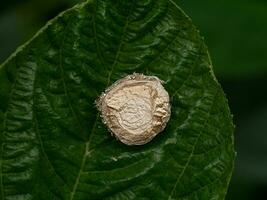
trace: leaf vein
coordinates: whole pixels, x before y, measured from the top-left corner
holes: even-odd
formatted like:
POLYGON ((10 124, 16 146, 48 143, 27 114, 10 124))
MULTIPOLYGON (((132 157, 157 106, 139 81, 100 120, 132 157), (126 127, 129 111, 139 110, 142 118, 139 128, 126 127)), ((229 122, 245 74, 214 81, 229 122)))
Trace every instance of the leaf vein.
POLYGON ((93 24, 94 38, 96 45, 97 55, 98 55, 100 59, 99 59, 101 63, 105 66, 102 60, 103 59, 99 44, 99 41, 97 36, 96 25, 96 11, 98 7, 98 0, 96 0, 96 5, 94 10, 93 19, 93 24))
MULTIPOLYGON (((11 98, 14 91, 15 86, 17 82, 18 74, 17 72, 16 75, 16 76, 13 84, 12 84, 8 99, 8 102, 5 114, 4 113, 3 126, 3 130, 0 135, 1 137, 1 143, 0 162, 0 178, 1 192, 1 196, 4 200, 5 195, 4 193, 3 176, 3 158, 4 144, 3 139, 4 141, 4 134, 6 127, 6 123, 8 110, 10 103, 11 98)), ((17 67, 17 62, 15 58, 15 64, 17 67)))
MULTIPOLYGON (((209 183, 203 186, 202 186, 196 190, 189 194, 186 194, 178 198, 180 199, 180 198, 184 199, 186 197, 190 196, 199 192, 200 191, 201 191, 207 187, 214 184, 214 183, 218 182, 222 179, 225 174, 223 173, 222 175, 216 178, 209 183)), ((225 169, 227 170, 230 168, 225 169)))
MULTIPOLYGON (((65 182, 65 181, 57 172, 55 168, 51 162, 44 148, 43 142, 41 138, 39 127, 39 123, 36 115, 35 114, 36 111, 34 109, 33 113, 34 113, 33 119, 35 124, 35 129, 36 135, 38 139, 40 147, 40 149, 43 155, 47 161, 54 173, 66 186, 67 184, 65 182)), ((33 104, 34 106, 34 103, 33 104)))
MULTIPOLYGON (((92 128, 90 136, 88 140, 85 145, 85 149, 81 164, 81 166, 74 184, 73 189, 70 195, 70 200, 73 200, 77 190, 79 182, 80 182, 81 175, 84 169, 86 161, 86 159, 90 152, 90 145, 92 136, 94 133, 98 119, 99 119, 99 111, 96 117, 96 118, 96 119, 92 128)), ((129 19, 131 11, 133 8, 134 3, 132 3, 131 10, 130 8, 129 14, 126 19, 125 26, 124 24, 123 32, 121 37, 121 41, 119 45, 118 50, 117 52, 111 68, 111 70, 108 76, 107 86, 110 84, 111 76, 120 54, 121 48, 123 44, 123 39, 128 27, 129 23, 129 19)), ((94 41, 97 42, 97 40, 94 41)))
MULTIPOLYGON (((189 165, 194 154, 194 152, 196 148, 197 142, 198 144, 199 139, 203 133, 203 130, 202 128, 202 131, 200 131, 197 137, 195 142, 194 143, 193 147, 189 156, 186 163, 183 168, 182 171, 179 176, 178 176, 176 181, 170 194, 168 198, 168 200, 171 200, 171 198, 173 195, 176 188, 184 174, 186 170, 189 165)), ((203 122, 203 127, 204 128, 209 120, 210 115, 211 111, 211 110, 215 104, 215 99, 217 96, 217 92, 214 96, 213 102, 211 106, 210 107, 210 112, 209 112, 207 117, 204 123, 203 122)))
POLYGON ((110 84, 111 76, 118 61, 118 59, 120 55, 122 46, 123 46, 124 42, 124 38, 128 28, 129 23, 129 19, 134 6, 134 1, 132 1, 132 3, 131 7, 129 11, 129 13, 126 19, 125 25, 124 25, 120 41, 117 52, 116 53, 115 58, 111 67, 111 68, 110 72, 108 76, 108 80, 107 85, 109 85, 110 84))
POLYGON ((70 24, 70 21, 72 20, 69 20, 64 30, 63 36, 62 39, 62 43, 59 50, 59 65, 61 73, 61 77, 63 85, 63 89, 66 97, 67 102, 71 112, 77 123, 80 129, 84 134, 85 132, 85 131, 82 126, 80 122, 80 120, 75 111, 72 104, 68 89, 67 90, 67 85, 64 76, 63 59, 63 47, 65 42, 67 30, 70 24))
POLYGON ((98 114, 95 121, 93 126, 91 132, 89 139, 86 143, 85 145, 85 149, 81 164, 80 169, 77 176, 72 190, 70 196, 70 200, 73 200, 77 190, 79 182, 80 182, 81 175, 84 169, 86 161, 86 159, 90 152, 90 144, 91 138, 95 130, 98 119, 99 118, 99 114, 98 114))

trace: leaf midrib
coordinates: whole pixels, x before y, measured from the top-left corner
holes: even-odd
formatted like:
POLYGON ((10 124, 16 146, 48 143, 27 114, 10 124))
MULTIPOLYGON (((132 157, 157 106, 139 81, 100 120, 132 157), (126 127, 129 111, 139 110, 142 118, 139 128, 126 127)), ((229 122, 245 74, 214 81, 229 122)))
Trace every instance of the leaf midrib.
MULTIPOLYGON (((85 149, 83 157, 79 171, 73 187, 72 191, 70 195, 70 200, 73 200, 75 196, 78 186, 80 181, 81 175, 84 170, 85 165, 87 157, 90 155, 90 146, 92 135, 94 134, 97 122, 99 118, 99 110, 96 117, 96 119, 92 128, 90 136, 88 140, 85 145, 85 149)), ((132 10, 134 6, 134 1, 132 1, 132 4, 127 16, 125 24, 123 28, 122 34, 116 55, 112 64, 110 72, 108 75, 107 87, 110 84, 111 78, 114 68, 116 65, 118 61, 119 56, 124 42, 124 38, 129 24, 129 18, 131 14, 132 10)), ((94 33, 95 40, 98 44, 97 35, 96 29, 94 26, 94 33)), ((100 48, 99 47, 97 43, 97 47, 98 46, 97 50, 99 55, 100 52, 100 48)), ((93 17, 93 22, 95 25, 95 17, 93 17)), ((98 3, 98 0, 96 0, 96 3, 98 3)), ((95 16, 96 12, 96 10, 94 13, 95 16)))

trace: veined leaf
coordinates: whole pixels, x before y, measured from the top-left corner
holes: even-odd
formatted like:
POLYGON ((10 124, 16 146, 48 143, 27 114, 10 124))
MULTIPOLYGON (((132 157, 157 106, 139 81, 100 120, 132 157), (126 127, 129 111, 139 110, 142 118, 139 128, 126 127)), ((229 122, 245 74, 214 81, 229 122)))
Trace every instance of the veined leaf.
POLYGON ((233 127, 232 120, 224 93, 214 77, 205 44, 191 21, 172 0, 91 0, 78 5, 60 15, 50 22, 30 41, 18 50, 0 68, 0 132, 1 136, 0 165, 0 194, 2 200, 46 200, 62 199, 66 200, 121 199, 137 199, 222 200, 225 196, 232 171, 235 153, 233 147, 233 127), (148 144, 134 147, 124 145, 111 136, 107 129, 102 123, 94 103, 104 89, 118 79, 134 72, 157 76, 166 82, 165 87, 171 96, 172 110, 171 118, 165 130, 148 144))

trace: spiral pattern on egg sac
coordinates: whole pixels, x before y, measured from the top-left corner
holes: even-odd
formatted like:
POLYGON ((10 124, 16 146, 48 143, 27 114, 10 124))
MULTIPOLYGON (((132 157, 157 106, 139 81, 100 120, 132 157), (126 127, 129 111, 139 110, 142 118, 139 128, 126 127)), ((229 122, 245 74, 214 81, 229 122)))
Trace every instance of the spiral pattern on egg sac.
POLYGON ((103 121, 108 127, 108 128, 113 134, 113 135, 126 145, 142 145, 147 143, 153 139, 156 135, 164 129, 170 117, 171 112, 168 92, 163 88, 161 80, 154 76, 147 76, 140 74, 133 74, 121 79, 108 88, 105 93, 102 94, 98 101, 98 105, 103 121))

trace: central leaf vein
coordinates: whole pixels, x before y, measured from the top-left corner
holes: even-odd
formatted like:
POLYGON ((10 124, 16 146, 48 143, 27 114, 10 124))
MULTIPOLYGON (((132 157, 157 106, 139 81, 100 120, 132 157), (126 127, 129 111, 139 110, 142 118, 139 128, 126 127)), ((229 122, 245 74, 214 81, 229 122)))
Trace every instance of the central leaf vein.
MULTIPOLYGON (((97 122, 99 118, 99 111, 96 117, 96 119, 92 128, 90 136, 88 140, 85 145, 85 149, 81 164, 80 169, 79 171, 73 187, 72 191, 70 195, 70 200, 73 200, 75 196, 80 180, 82 173, 83 173, 86 162, 87 157, 90 155, 90 143, 92 139, 92 137, 95 131, 97 122)), ((129 19, 133 8, 134 7, 134 3, 132 1, 132 3, 128 16, 127 16, 125 24, 123 28, 122 34, 118 48, 117 52, 112 65, 111 68, 110 72, 107 78, 108 79, 107 83, 107 87, 110 84, 111 78, 114 68, 116 65, 118 61, 119 55, 120 57, 120 53, 124 40, 125 34, 126 34, 129 23, 129 19)), ((98 43, 98 42, 96 38, 95 37, 95 42, 98 43)), ((97 9, 94 14, 95 15, 97 11, 97 9)), ((96 35, 96 31, 95 29, 95 33, 96 35)), ((98 46, 100 44, 97 44, 97 45, 98 46)))

